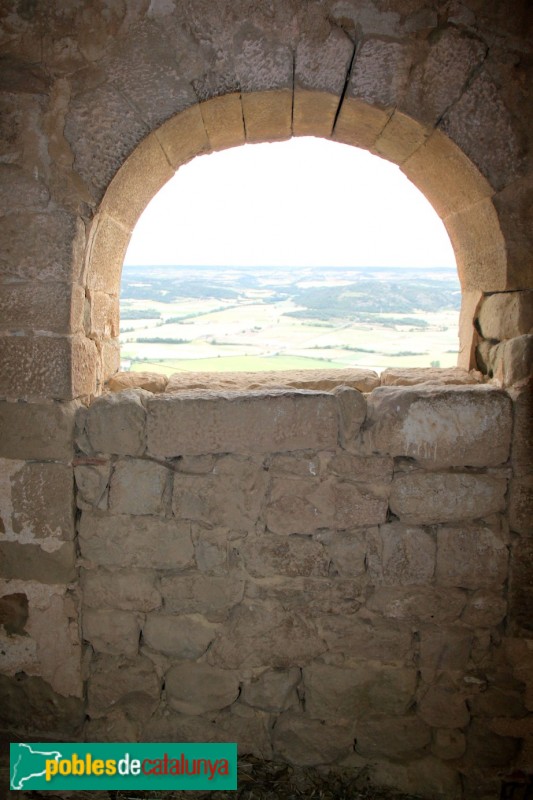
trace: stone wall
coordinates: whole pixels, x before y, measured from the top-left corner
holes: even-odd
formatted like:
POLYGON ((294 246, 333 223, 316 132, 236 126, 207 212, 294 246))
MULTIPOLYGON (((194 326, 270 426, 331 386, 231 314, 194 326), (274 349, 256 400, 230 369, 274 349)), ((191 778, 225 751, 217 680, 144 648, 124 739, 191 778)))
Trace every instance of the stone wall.
MULTIPOLYGON (((24 442, 2 463, 5 480, 2 586, 4 725, 23 731, 55 732, 95 740, 237 740, 241 751, 263 758, 356 771, 365 780, 434 798, 496 797, 502 779, 514 769, 532 769, 532 672, 530 583, 525 568, 531 521, 519 490, 524 438, 518 428, 521 412, 519 396, 479 382, 479 377, 456 370, 409 374, 390 370, 371 393, 344 384, 327 390, 300 389, 212 390, 185 388, 156 393, 135 387, 109 393, 48 423, 64 433, 51 441, 42 417, 32 438, 40 440, 40 460, 24 461, 24 442), (431 379, 413 387, 409 377, 431 379)), ((375 374, 352 372, 352 384, 379 383, 375 374)), ((3 414, 24 408, 8 403, 3 414)))

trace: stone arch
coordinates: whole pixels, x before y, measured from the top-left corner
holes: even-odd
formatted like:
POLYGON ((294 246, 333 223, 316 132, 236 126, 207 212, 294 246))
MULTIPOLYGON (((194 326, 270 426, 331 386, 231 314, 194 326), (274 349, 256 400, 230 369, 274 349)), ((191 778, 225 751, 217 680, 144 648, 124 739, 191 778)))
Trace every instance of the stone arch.
MULTIPOLYGON (((150 200, 181 166, 196 156, 250 142, 279 141, 301 135, 319 136, 366 149, 399 165, 403 172, 427 197, 445 224, 455 251, 463 294, 463 323, 461 327, 460 366, 473 367, 475 335, 473 319, 481 291, 496 292, 506 288, 507 264, 505 243, 492 200, 493 189, 475 165, 446 134, 429 128, 400 111, 385 111, 361 100, 345 99, 337 115, 338 98, 328 93, 299 90, 293 95, 287 91, 269 91, 246 94, 232 93, 207 100, 177 114, 147 136, 126 160, 109 185, 92 226, 86 255, 86 278, 92 317, 101 318, 107 314, 116 319, 122 262, 131 234, 140 215, 150 200)), ((118 366, 118 346, 109 333, 117 326, 104 326, 100 333, 110 354, 103 366, 102 380, 106 380, 118 366)))

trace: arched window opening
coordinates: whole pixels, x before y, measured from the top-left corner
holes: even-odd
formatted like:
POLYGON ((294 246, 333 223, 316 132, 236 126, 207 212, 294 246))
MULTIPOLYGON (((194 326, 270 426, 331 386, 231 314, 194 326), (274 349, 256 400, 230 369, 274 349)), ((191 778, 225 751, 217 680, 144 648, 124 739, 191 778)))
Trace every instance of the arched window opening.
POLYGON ((181 167, 146 207, 134 230, 124 261, 121 291, 121 369, 162 372, 295 370, 309 368, 364 367, 379 371, 388 367, 449 367, 457 365, 459 313, 461 294, 453 250, 442 222, 423 194, 390 162, 348 145, 307 137, 274 144, 247 145, 200 157, 181 167))

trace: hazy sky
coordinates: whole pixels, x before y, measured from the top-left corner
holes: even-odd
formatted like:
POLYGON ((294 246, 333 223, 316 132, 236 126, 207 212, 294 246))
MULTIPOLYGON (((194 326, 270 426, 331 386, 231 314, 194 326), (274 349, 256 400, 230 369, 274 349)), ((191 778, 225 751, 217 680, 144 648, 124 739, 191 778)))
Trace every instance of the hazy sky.
POLYGON ((427 200, 396 166, 365 151, 320 139, 306 137, 280 143, 249 145, 199 157, 181 168, 148 205, 135 228, 125 260, 126 264, 353 266, 455 266, 454 255, 444 226, 427 200))

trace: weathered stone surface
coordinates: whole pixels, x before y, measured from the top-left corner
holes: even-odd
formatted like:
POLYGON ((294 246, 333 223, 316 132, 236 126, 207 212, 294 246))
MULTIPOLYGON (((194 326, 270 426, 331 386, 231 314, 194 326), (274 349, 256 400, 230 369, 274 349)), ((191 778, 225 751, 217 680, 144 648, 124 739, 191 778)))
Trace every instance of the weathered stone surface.
POLYGON ((417 622, 424 620, 439 623, 453 622, 458 619, 466 603, 466 596, 464 592, 458 589, 423 586, 401 588, 397 587, 377 587, 367 601, 367 606, 370 611, 377 612, 389 618, 417 622))
POLYGON ((423 585, 431 581, 435 567, 436 544, 433 536, 422 528, 406 526, 400 523, 390 523, 379 527, 379 536, 375 542, 377 546, 377 552, 368 561, 370 579, 376 584, 389 585, 423 585))
POLYGON ((379 618, 374 618, 369 615, 360 617, 331 615, 317 617, 317 625, 320 636, 327 645, 329 653, 342 653, 347 663, 355 663, 369 661, 381 662, 387 664, 408 662, 412 661, 413 644, 411 630, 397 622, 392 623, 388 620, 383 621, 379 618))
POLYGON ((155 518, 124 515, 105 516, 83 511, 79 528, 79 543, 82 556, 88 560, 106 567, 122 567, 168 569, 181 569, 193 565, 193 548, 189 524, 155 518))
POLYGON ((81 671, 81 647, 77 619, 78 610, 76 601, 65 586, 45 584, 39 581, 0 580, 0 621, 3 626, 0 630, 0 668, 3 673, 14 675, 22 673, 39 676, 48 682, 53 690, 64 696, 83 697, 83 681, 81 671))
POLYGON ((242 685, 241 702, 268 712, 280 712, 298 704, 298 697, 296 688, 301 679, 301 672, 297 666, 286 670, 267 670, 242 685))
POLYGON ((366 757, 373 758, 381 756, 406 759, 418 755, 424 750, 431 740, 431 729, 419 718, 415 716, 403 716, 401 717, 381 717, 361 719, 355 724, 356 751, 366 757))
MULTIPOLYGON (((267 91, 257 91, 241 94, 241 99, 246 138, 247 143, 271 141, 282 141, 290 138, 292 134, 291 126, 292 120, 292 91, 285 89, 267 91)), ((288 52, 286 54, 292 62, 292 59, 288 52)))
POLYGON ((359 98, 371 104, 381 107, 393 107, 397 105, 405 90, 413 56, 413 49, 406 43, 377 37, 368 39, 358 48, 348 86, 347 93, 349 97, 359 98))
POLYGON ((386 486, 373 485, 367 486, 332 480, 322 482, 312 479, 305 480, 297 479, 291 480, 275 478, 272 483, 269 503, 266 509, 266 526, 274 533, 312 533, 320 528, 334 527, 342 529, 378 524, 385 521, 387 512, 387 498, 388 490, 386 486))
POLYGON ((168 380, 167 376, 157 373, 147 372, 119 372, 110 379, 108 385, 111 392, 119 392, 128 389, 134 389, 139 388, 154 393, 164 392, 168 384, 168 380))
POLYGON ((81 335, 68 336, 37 334, 32 336, 22 335, 12 336, 0 335, 0 358, 4 367, 0 377, 0 395, 4 397, 31 400, 51 399, 70 400, 78 397, 91 395, 95 390, 97 349, 95 343, 81 335))
POLYGON ((418 703, 418 712, 424 721, 429 725, 436 728, 463 728, 468 724, 470 717, 464 698, 454 688, 443 686, 435 685, 429 687, 423 693, 418 703))
POLYGON ((96 651, 113 655, 124 655, 128 657, 134 657, 138 651, 140 631, 139 621, 134 613, 112 609, 95 609, 87 608, 83 610, 82 627, 83 637, 88 640, 96 651))
POLYGON ((513 433, 511 451, 511 458, 514 476, 528 475, 531 471, 531 466, 533 462, 533 382, 529 382, 526 386, 519 389, 512 389, 509 393, 513 402, 513 433))
POLYGON ((277 576, 272 578, 258 579, 254 581, 247 581, 246 585, 245 598, 259 602, 273 599, 280 603, 287 611, 295 611, 306 614, 309 619, 315 619, 326 614, 346 614, 351 615, 360 609, 364 601, 365 581, 341 578, 337 576, 328 578, 286 578, 277 576))
POLYGON ((392 484, 389 508, 406 524, 432 524, 441 522, 465 520, 487 516, 505 509, 506 479, 495 474, 477 475, 469 473, 430 473, 415 472, 394 477, 392 484))
POLYGON ((152 613, 147 616, 143 629, 143 643, 152 649, 178 659, 196 659, 204 654, 216 635, 217 626, 209 622, 199 614, 182 614, 152 613))
MULTIPOLYGON (((228 529, 222 528, 209 529, 192 524, 192 538, 194 545, 194 553, 197 566, 200 571, 211 575, 227 575, 233 564, 230 560, 231 546, 233 535, 228 529)), ((243 534, 234 534, 238 539, 243 534)))
POLYGON ((135 456, 142 455, 145 448, 145 422, 146 414, 142 401, 144 397, 152 396, 140 390, 126 390, 120 393, 103 395, 93 402, 86 413, 84 427, 91 447, 96 452, 135 456))
POLYGON ((94 338, 106 340, 112 339, 118 337, 119 333, 119 299, 116 295, 105 292, 95 290, 87 291, 85 311, 85 328, 88 334, 94 338))
POLYGON ((239 691, 239 680, 235 673, 205 664, 197 664, 193 665, 186 663, 172 667, 165 675, 165 684, 167 700, 171 708, 181 713, 195 715, 199 715, 209 711, 220 710, 232 704, 237 698, 239 691))
POLYGON ((465 671, 469 658, 473 640, 472 631, 458 627, 446 626, 425 627, 420 630, 420 668, 423 679, 428 681, 437 673, 441 671, 465 671))
POLYGON ((301 576, 327 576, 329 568, 329 559, 326 551, 320 543, 307 537, 267 534, 253 537, 248 536, 239 547, 239 551, 244 560, 245 567, 249 574, 255 577, 264 577, 272 575, 285 575, 290 577, 301 576))
POLYGON ((487 768, 504 767, 513 762, 518 753, 520 746, 519 738, 499 735, 491 731, 484 720, 473 720, 466 733, 466 748, 465 759, 479 767, 483 766, 487 768))
POLYGON ((391 788, 394 790, 426 797, 444 797, 448 800, 459 800, 462 796, 462 787, 459 773, 454 769, 442 763, 435 758, 428 756, 405 764, 389 761, 375 761, 370 767, 369 772, 372 785, 391 788))
POLYGON ((218 373, 206 372, 176 373, 170 376, 166 391, 171 392, 205 389, 213 391, 240 390, 295 389, 318 391, 331 391, 340 386, 347 386, 363 392, 369 392, 379 385, 379 376, 373 370, 361 369, 309 370, 249 372, 230 372, 218 373))
POLYGON ((339 412, 339 439, 341 446, 347 449, 357 448, 357 443, 356 439, 367 412, 367 405, 364 396, 358 391, 349 387, 339 386, 335 391, 339 412))
POLYGON ((523 335, 502 342, 491 349, 490 354, 490 366, 492 375, 505 387, 525 384, 531 380, 531 369, 533 362, 533 335, 523 335))
POLYGON ((88 704, 87 711, 90 716, 99 716, 118 702, 131 696, 138 700, 140 696, 151 700, 154 710, 159 700, 161 682, 157 675, 153 664, 149 659, 139 655, 133 659, 128 659, 122 655, 115 656, 106 654, 100 654, 92 662, 87 688, 88 696, 88 704))
POLYGON ((245 530, 254 525, 259 516, 267 486, 267 474, 260 462, 232 456, 224 456, 216 460, 211 475, 187 475, 180 473, 174 474, 174 485, 172 499, 172 511, 177 518, 190 520, 211 526, 223 526, 237 530, 245 530))
POLYGON ((461 617, 461 621, 465 624, 475 627, 492 627, 497 625, 502 621, 506 614, 507 610, 507 602, 505 598, 499 594, 480 589, 473 594, 469 599, 466 607, 461 617))
POLYGON ((15 459, 33 459, 38 460, 51 459, 61 461, 69 461, 73 454, 74 421, 78 406, 78 402, 62 403, 17 403, 1 402, 0 407, 0 456, 15 459))
POLYGON ((513 478, 510 482, 509 513, 509 522, 512 530, 523 535, 533 535, 533 475, 524 476, 513 478))
POLYGON ((30 736, 38 732, 62 731, 67 735, 80 736, 85 714, 83 701, 77 697, 65 697, 54 691, 46 681, 39 677, 29 676, 23 672, 13 677, 0 674, 0 690, 3 700, 0 710, 0 718, 5 729, 10 730, 27 731, 30 736))
POLYGON ((56 549, 49 552, 34 544, 21 544, 16 541, 0 541, 0 576, 9 579, 33 580, 48 584, 66 584, 72 582, 76 576, 76 549, 74 541, 65 542, 56 549))
POLYGON ((50 462, 27 462, 1 458, 0 463, 2 514, 2 530, 0 537, 23 544, 30 543, 38 543, 45 551, 52 552, 60 547, 62 542, 72 540, 74 535, 73 475, 71 466, 50 462))
POLYGON ((81 575, 81 584, 83 592, 83 601, 86 606, 93 608, 109 607, 124 610, 132 610, 146 612, 159 608, 161 604, 161 596, 156 587, 156 577, 154 573, 146 570, 132 570, 122 569, 111 571, 102 569, 90 570, 83 569, 81 575))
POLYGON ((389 484, 392 478, 394 463, 392 458, 385 456, 380 457, 375 455, 370 457, 352 455, 346 452, 339 451, 331 459, 327 461, 326 468, 327 472, 352 481, 358 483, 378 483, 389 484))
POLYGON ((479 589, 484 588, 497 589, 502 586, 507 576, 509 555, 506 543, 501 534, 486 525, 466 524, 459 527, 439 527, 437 534, 437 551, 436 580, 440 585, 453 586, 471 589, 479 589))
POLYGON ((404 715, 413 699, 416 683, 416 670, 405 668, 380 665, 375 663, 361 665, 350 669, 323 664, 316 662, 305 668, 303 672, 306 714, 317 719, 357 719, 371 712, 396 715, 404 715))
POLYGON ((111 478, 109 494, 109 509, 111 513, 118 514, 146 515, 163 513, 167 504, 167 498, 169 494, 171 473, 167 468, 153 461, 146 459, 120 459, 115 463, 111 478))
POLYGON ((109 481, 111 473, 111 462, 105 462, 98 464, 80 464, 74 467, 74 473, 77 491, 76 500, 78 508, 83 509, 97 508, 101 510, 106 510, 108 506, 108 495, 109 481))
POLYGON ((481 306, 478 317, 478 322, 483 338, 500 341, 528 334, 533 333, 533 291, 522 291, 520 292, 507 292, 492 294, 485 298, 481 306))
POLYGON ((66 334, 80 332, 83 326, 84 293, 82 287, 59 283, 45 283, 36 281, 31 283, 0 284, 0 329, 8 331, 30 331, 35 330, 66 334))
POLYGON ((451 760, 459 758, 464 754, 466 747, 466 741, 464 733, 460 730, 442 728, 433 731, 432 753, 438 758, 444 760, 451 760))
POLYGON ((202 615, 211 622, 217 622, 226 619, 230 610, 242 600, 244 589, 244 581, 240 576, 222 577, 211 576, 207 577, 199 572, 190 574, 166 576, 161 577, 160 589, 166 611, 187 614, 197 613, 202 615))
POLYGON ((306 715, 288 711, 279 717, 273 730, 273 747, 275 755, 285 761, 303 766, 313 766, 332 763, 348 753, 353 744, 353 732, 351 722, 330 720, 326 721, 311 719, 306 715))
POLYGON ((255 602, 249 602, 234 609, 228 624, 222 627, 208 653, 209 662, 227 669, 236 669, 246 667, 270 666, 277 669, 283 669, 296 664, 302 664, 321 654, 326 648, 324 643, 317 635, 312 623, 307 620, 304 614, 285 612, 279 603, 271 602, 266 605, 255 602))
POLYGON ((335 398, 329 394, 299 391, 287 392, 273 390, 243 394, 227 392, 223 394, 187 393, 152 397, 147 402, 148 419, 147 424, 148 453, 158 456, 195 455, 224 452, 242 453, 334 447, 337 442, 337 415, 335 398))
POLYGON ((509 454, 512 420, 511 400, 502 392, 484 386, 470 387, 379 388, 370 395, 364 437, 369 451, 397 456, 408 456, 434 468, 445 466, 484 466, 505 463, 509 454))
POLYGON ((528 537, 514 542, 511 553, 511 557, 509 581, 510 586, 508 619, 513 632, 518 635, 518 630, 524 635, 530 636, 533 626, 533 537, 528 537))
POLYGON ((481 379, 480 373, 462 368, 458 367, 450 368, 399 368, 397 367, 384 369, 380 376, 381 386, 417 386, 428 383, 441 386, 452 385, 468 385, 480 383, 481 379))
POLYGON ((363 576, 367 568, 366 560, 369 547, 368 539, 374 540, 377 535, 377 529, 369 532, 363 529, 357 529, 353 531, 329 531, 316 534, 316 539, 324 544, 326 551, 331 560, 332 567, 341 577, 352 578, 363 576))

